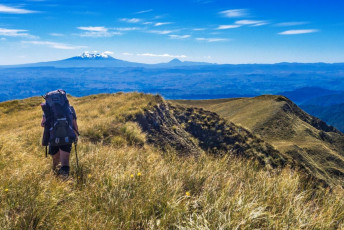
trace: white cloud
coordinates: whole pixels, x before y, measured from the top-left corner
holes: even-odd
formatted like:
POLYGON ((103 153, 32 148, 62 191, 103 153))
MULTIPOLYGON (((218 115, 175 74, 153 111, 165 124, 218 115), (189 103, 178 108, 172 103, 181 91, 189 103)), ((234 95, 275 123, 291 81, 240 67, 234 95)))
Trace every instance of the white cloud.
POLYGON ((1 41, 6 41, 8 39, 4 38, 0 38, 1 41))
POLYGON ((184 55, 179 55, 163 54, 156 54, 148 53, 145 53, 141 54, 137 54, 137 56, 141 56, 154 57, 161 57, 176 58, 185 58, 188 56, 184 55))
POLYGON ((195 31, 203 31, 207 29, 205 28, 195 28, 191 30, 195 31))
POLYGON ((136 23, 141 22, 141 19, 135 18, 123 18, 119 20, 125 22, 130 23, 136 23))
POLYGON ((82 37, 91 37, 95 38, 104 37, 111 37, 115 35, 122 35, 122 33, 120 32, 109 31, 103 32, 94 32, 90 31, 92 32, 87 32, 80 34, 78 34, 82 37))
POLYGON ((285 27, 291 26, 304 25, 309 23, 307 22, 282 22, 284 23, 279 23, 275 24, 276 26, 285 27))
POLYGON ((154 18, 155 20, 160 19, 166 17, 166 15, 156 15, 154 18))
POLYGON ((144 26, 145 25, 153 24, 153 22, 143 22, 144 26))
POLYGON ((229 41, 229 39, 223 38, 197 38, 195 39, 199 41, 214 42, 220 42, 229 41))
POLYGON ((244 25, 259 26, 266 25, 267 23, 266 21, 258 20, 239 20, 234 23, 240 25, 244 25))
POLYGON ((248 13, 246 9, 233 9, 229 10, 221 11, 220 14, 224 15, 226 17, 232 18, 239 17, 243 17, 248 15, 248 13))
POLYGON ((31 34, 27 33, 27 30, 12 29, 0 28, 0 36, 15 37, 21 37, 34 38, 38 38, 37 36, 29 35, 31 34))
POLYGON ((27 31, 28 30, 24 30, 12 29, 0 28, 0 36, 4 36, 19 37, 24 36, 24 37, 30 34, 26 33, 27 31))
POLYGON ((289 30, 278 33, 280 35, 289 35, 304 34, 319 32, 319 30, 315 29, 302 29, 300 30, 289 30))
POLYGON ((117 35, 122 35, 123 33, 121 32, 130 31, 139 30, 142 28, 136 27, 124 27, 112 28, 108 28, 101 26, 96 27, 92 26, 89 26, 85 27, 76 27, 80 30, 85 31, 84 33, 79 34, 79 36, 84 37, 95 37, 93 38, 102 37, 111 37, 117 35))
POLYGON ((0 4, 0 13, 17 14, 24 14, 37 13, 37 11, 28 10, 19 8, 9 7, 11 6, 6 6, 2 4, 0 4))
POLYGON ((106 51, 101 54, 109 55, 113 55, 115 53, 111 51, 106 51))
POLYGON ((131 56, 135 55, 134 54, 126 52, 124 53, 122 53, 122 55, 131 56))
POLYGON ((150 30, 146 32, 152 33, 164 35, 169 34, 175 31, 167 30, 150 30))
POLYGON ((98 32, 104 32, 108 31, 108 29, 104 27, 97 27, 90 26, 86 27, 77 27, 78 29, 87 31, 98 32))
POLYGON ((144 10, 134 13, 137 14, 141 14, 151 12, 154 10, 152 9, 147 9, 149 10, 144 10))
POLYGON ((160 26, 165 25, 172 24, 172 22, 157 22, 159 23, 155 23, 154 26, 160 26))
POLYGON ((64 36, 64 34, 58 33, 50 33, 49 35, 51 36, 60 37, 64 36))
POLYGON ((121 27, 117 28, 113 28, 114 30, 121 31, 132 31, 139 30, 142 28, 136 27, 121 27))
POLYGON ((251 26, 256 27, 265 25, 269 24, 266 22, 262 22, 260 23, 254 24, 251 26))
POLYGON ((87 31, 78 35, 82 37, 111 37, 115 35, 122 35, 122 33, 117 31, 111 31, 107 28, 103 27, 97 27, 90 26, 86 27, 76 27, 80 30, 87 31))
POLYGON ((69 50, 82 49, 87 47, 85 46, 75 46, 67 44, 54 42, 46 41, 23 41, 21 42, 27 44, 42 45, 47 46, 51 48, 60 49, 69 50))
POLYGON ((241 25, 219 25, 217 28, 218 30, 231 29, 241 27, 241 25))
POLYGON ((189 38, 192 36, 188 35, 169 35, 170 38, 175 39, 184 39, 189 38))

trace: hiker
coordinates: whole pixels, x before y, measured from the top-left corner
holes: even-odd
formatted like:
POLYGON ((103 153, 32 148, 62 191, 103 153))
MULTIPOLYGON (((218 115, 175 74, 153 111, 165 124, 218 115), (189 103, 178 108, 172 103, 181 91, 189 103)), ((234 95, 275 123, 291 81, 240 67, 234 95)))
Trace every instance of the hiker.
POLYGON ((47 154, 47 146, 49 146, 49 155, 52 155, 53 164, 52 168, 54 172, 68 178, 70 169, 69 162, 70 154, 72 147, 73 142, 76 145, 78 138, 79 133, 78 132, 77 117, 74 108, 70 106, 65 91, 60 89, 55 91, 50 92, 43 96, 46 102, 41 105, 43 111, 43 115, 41 123, 41 126, 44 127, 44 131, 42 141, 42 145, 46 147, 46 156, 47 154), (61 163, 60 169, 58 170, 59 163, 61 163))

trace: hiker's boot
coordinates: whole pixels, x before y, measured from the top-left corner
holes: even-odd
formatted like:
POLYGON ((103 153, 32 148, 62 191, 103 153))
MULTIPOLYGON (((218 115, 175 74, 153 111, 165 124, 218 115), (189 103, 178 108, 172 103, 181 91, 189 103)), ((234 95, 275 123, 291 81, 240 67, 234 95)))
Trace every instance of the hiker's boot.
POLYGON ((52 167, 52 172, 53 170, 54 175, 58 176, 60 171, 61 165, 57 165, 56 167, 52 167))
POLYGON ((58 174, 59 175, 64 178, 68 178, 69 174, 70 168, 69 166, 63 166, 59 169, 58 174))

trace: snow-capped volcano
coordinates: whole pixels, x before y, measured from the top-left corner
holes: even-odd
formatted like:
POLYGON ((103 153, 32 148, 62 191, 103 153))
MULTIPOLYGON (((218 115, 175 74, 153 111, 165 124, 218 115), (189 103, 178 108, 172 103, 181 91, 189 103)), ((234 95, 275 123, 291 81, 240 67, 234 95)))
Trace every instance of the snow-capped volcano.
POLYGON ((54 66, 73 67, 141 67, 145 66, 145 64, 130 62, 117 59, 109 55, 109 54, 113 53, 106 51, 102 53, 92 52, 85 51, 87 52, 82 53, 81 55, 66 59, 58 61, 54 63, 53 62, 54 66))
POLYGON ((80 56, 77 57, 88 59, 92 59, 107 58, 113 58, 105 52, 101 53, 93 53, 86 51, 87 52, 83 52, 80 56))

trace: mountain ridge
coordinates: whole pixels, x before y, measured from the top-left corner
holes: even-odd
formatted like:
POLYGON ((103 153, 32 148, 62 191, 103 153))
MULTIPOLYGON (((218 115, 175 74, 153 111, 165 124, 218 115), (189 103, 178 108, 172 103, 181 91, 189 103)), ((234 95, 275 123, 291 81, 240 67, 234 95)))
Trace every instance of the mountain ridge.
POLYGON ((197 106, 217 113, 229 121, 242 126, 269 143, 279 151, 286 155, 289 161, 295 161, 301 164, 306 171, 321 180, 334 185, 339 184, 344 187, 344 134, 319 119, 308 114, 301 109, 295 104, 284 96, 264 95, 251 98, 244 98, 209 100, 190 101, 184 100, 177 100, 176 103, 189 106, 197 106))

